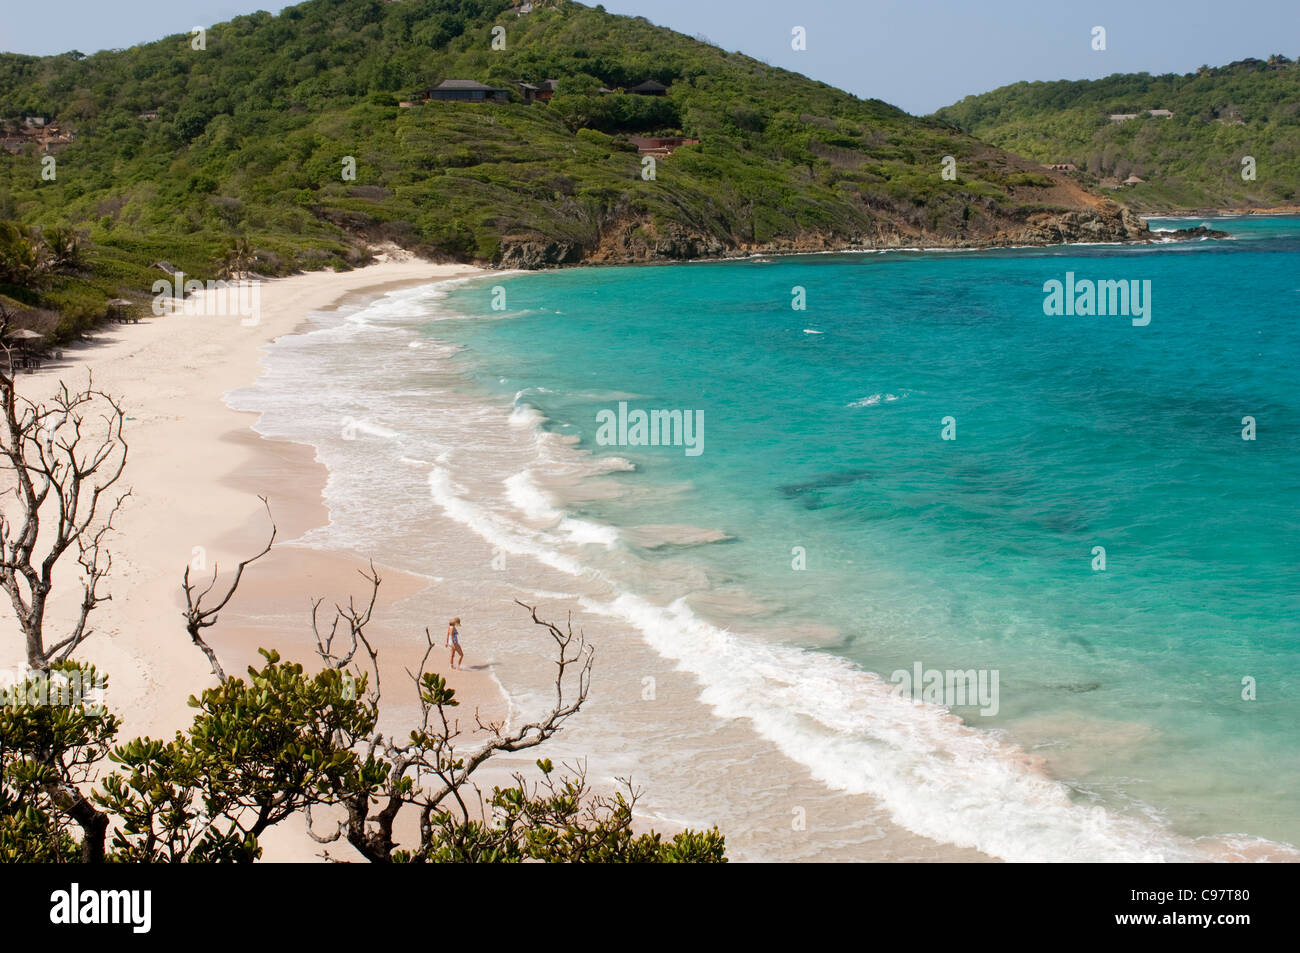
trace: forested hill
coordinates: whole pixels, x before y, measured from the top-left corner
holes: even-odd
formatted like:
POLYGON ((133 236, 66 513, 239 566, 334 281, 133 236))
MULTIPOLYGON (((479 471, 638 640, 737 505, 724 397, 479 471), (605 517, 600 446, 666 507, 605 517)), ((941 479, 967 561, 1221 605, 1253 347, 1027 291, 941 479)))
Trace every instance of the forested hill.
POLYGON ((1121 198, 1138 209, 1200 209, 1291 206, 1300 202, 1300 64, 1278 54, 1266 60, 1250 59, 1185 75, 1117 74, 1100 80, 1018 83, 966 99, 938 111, 935 116, 997 146, 1043 162, 1077 165, 1083 185, 1122 188, 1121 198), (1254 180, 1242 177, 1251 167, 1253 158, 1254 180), (1145 181, 1122 186, 1133 175, 1145 181), (1132 120, 1111 118, 1137 114, 1132 120))
POLYGON ((508 0, 310 0, 274 16, 261 12, 209 27, 203 37, 178 35, 124 50, 42 57, 0 54, 0 112, 16 154, 0 153, 0 219, 87 230, 99 278, 148 286, 148 262, 163 258, 201 278, 234 242, 245 241, 258 251, 253 268, 268 273, 359 262, 367 245, 389 240, 428 256, 531 266, 564 262, 688 258, 746 250, 832 248, 851 244, 1032 242, 1132 237, 1142 226, 1069 181, 954 130, 651 24, 562 0, 542 0, 517 8, 508 0), (419 101, 444 79, 472 80, 510 91, 506 103, 419 101), (657 158, 653 180, 629 136, 679 133, 702 141, 657 158), (521 80, 535 86, 557 80, 551 102, 526 102, 521 80), (649 79, 669 87, 662 97, 621 92, 649 79), (956 180, 940 176, 944 156, 955 157, 956 180), (58 163, 53 181, 41 178, 51 155, 58 163), (344 178, 349 156, 356 178, 344 178))

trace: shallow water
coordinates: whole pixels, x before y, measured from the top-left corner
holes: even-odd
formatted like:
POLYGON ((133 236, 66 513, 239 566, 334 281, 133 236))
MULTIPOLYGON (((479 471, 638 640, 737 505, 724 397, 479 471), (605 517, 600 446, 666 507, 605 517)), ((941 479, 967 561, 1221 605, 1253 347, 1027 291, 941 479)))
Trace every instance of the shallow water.
MULTIPOLYGON (((259 430, 313 443, 330 469, 331 525, 312 539, 456 583, 577 598, 591 626, 631 634, 609 654, 611 691, 625 695, 573 738, 654 779, 665 811, 746 824, 746 805, 701 783, 700 770, 727 770, 772 803, 763 823, 792 812, 777 792, 787 783, 869 799, 838 802, 821 846, 827 851, 876 837, 882 823, 1007 859, 1169 859, 1223 855, 1260 839, 1300 843, 1300 824, 1289 798, 1300 780, 1295 619, 1299 617, 1297 379, 1300 228, 1295 219, 1210 221, 1237 239, 1181 245, 827 256, 529 274, 396 292, 275 344, 268 375, 233 401, 264 413, 259 430), (1044 314, 1044 281, 1080 279, 1150 281, 1150 318, 1044 314), (996 674, 996 704, 920 704, 894 690, 896 671, 996 674), (667 447, 597 439, 619 409, 678 411, 703 428, 667 447), (672 704, 644 699, 645 680, 674 686, 672 704), (1255 418, 1256 440, 1242 440, 1244 416, 1255 418), (464 536, 445 539, 448 517, 464 536)), ((525 684, 525 665, 503 662, 525 684)))

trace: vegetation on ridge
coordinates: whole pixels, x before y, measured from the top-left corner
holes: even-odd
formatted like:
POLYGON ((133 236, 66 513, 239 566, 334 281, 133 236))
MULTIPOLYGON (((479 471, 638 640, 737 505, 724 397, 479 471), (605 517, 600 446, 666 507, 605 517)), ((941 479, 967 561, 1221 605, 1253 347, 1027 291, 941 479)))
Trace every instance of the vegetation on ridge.
POLYGON ((202 279, 241 237, 258 251, 254 269, 266 274, 359 263, 366 243, 392 241, 430 257, 490 262, 536 245, 523 263, 695 256, 748 247, 834 247, 857 241, 979 242, 1046 211, 1090 210, 1096 201, 1025 163, 947 127, 648 23, 560 0, 517 16, 506 0, 311 0, 273 15, 257 12, 207 29, 202 51, 184 34, 124 50, 40 57, 0 54, 0 118, 46 117, 75 140, 49 147, 58 164, 55 180, 42 179, 44 153, 34 143, 0 159, 0 219, 82 229, 92 243, 99 297, 142 290, 160 275, 148 265, 161 258, 202 279), (514 90, 506 104, 439 102, 399 108, 445 78, 467 78, 514 90), (703 140, 659 160, 656 179, 644 181, 640 158, 624 136, 677 131, 703 140), (523 103, 514 81, 559 80, 551 103, 523 103), (670 86, 664 98, 610 92, 647 79, 670 86), (939 176, 945 155, 957 159, 957 181, 939 176), (506 49, 492 50, 493 26, 504 26, 506 49), (355 159, 356 179, 341 176, 346 157, 355 159))
POLYGON ((1175 211, 1279 206, 1300 203, 1300 63, 1277 54, 1265 60, 1250 59, 1185 75, 1116 74, 1096 81, 1021 82, 966 99, 938 111, 935 116, 997 146, 1046 163, 1073 163, 1084 174, 1083 183, 1117 186, 1133 174, 1145 181, 1123 189, 1123 200, 1137 208, 1175 211), (1243 178, 1243 158, 1254 159, 1254 179, 1243 178), (1150 116, 1149 110, 1168 110, 1172 117, 1150 116), (1134 119, 1112 121, 1111 115, 1134 115, 1134 119))

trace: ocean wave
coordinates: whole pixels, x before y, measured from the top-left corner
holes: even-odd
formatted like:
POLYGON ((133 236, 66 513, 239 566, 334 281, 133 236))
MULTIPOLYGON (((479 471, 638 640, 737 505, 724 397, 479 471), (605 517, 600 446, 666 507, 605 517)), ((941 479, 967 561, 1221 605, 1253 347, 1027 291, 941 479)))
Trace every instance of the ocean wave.
POLYGON ((517 401, 510 414, 508 420, 510 426, 521 429, 536 430, 548 419, 532 405, 517 401))
POLYGON ((344 417, 341 423, 345 435, 344 439, 354 439, 357 433, 389 440, 397 439, 402 435, 398 432, 363 419, 358 419, 350 417, 344 417))
POLYGON ((1200 851, 1151 824, 1071 801, 1069 787, 1047 776, 1027 754, 992 731, 972 728, 940 707, 900 698, 885 680, 840 657, 754 639, 700 620, 681 597, 664 608, 614 585, 601 571, 556 549, 546 538, 470 499, 443 468, 434 469, 427 480, 432 500, 448 517, 471 529, 491 545, 615 592, 609 600, 586 594, 579 600, 587 611, 624 621, 636 629, 652 649, 694 675, 701 686, 701 699, 719 718, 748 720, 758 733, 832 789, 879 798, 896 822, 915 833, 1012 861, 1167 861, 1204 859, 1200 851))
MULTIPOLYGON (((529 466, 515 472, 494 471, 492 486, 502 486, 503 499, 487 500, 477 475, 458 467, 462 450, 434 453, 396 443, 386 452, 426 471, 423 482, 431 505, 503 552, 532 559, 573 579, 582 605, 591 613, 624 621, 656 652, 696 678, 702 702, 719 718, 749 722, 759 736, 832 790, 876 797, 900 826, 939 841, 977 849, 1007 860, 1141 861, 1206 859, 1220 845, 1182 840, 1158 824, 1076 802, 1069 786, 1048 776, 1034 759, 995 731, 973 728, 939 706, 919 704, 895 695, 889 682, 834 654, 785 645, 709 623, 694 613, 683 597, 662 606, 614 580, 571 547, 618 546, 618 528, 570 516, 541 485, 557 472, 572 478, 634 467, 622 457, 594 457, 544 430, 545 417, 520 391, 508 412, 499 404, 469 413, 459 408, 448 425, 472 435, 494 426, 491 439, 523 447, 518 456, 532 458, 529 466)), ((387 320, 415 302, 435 299, 425 288, 424 298, 412 291, 410 301, 372 303, 369 320, 387 320)), ((901 399, 905 394, 874 393, 847 406, 868 407, 901 399)), ((370 422, 362 432, 394 439, 400 434, 370 422)), ((361 377, 339 383, 349 388, 375 387, 361 377)), ((420 474, 401 467, 409 486, 419 486, 420 474)), ((329 494, 342 494, 340 474, 332 474, 329 494)), ((341 334, 357 334, 358 322, 341 322, 352 329, 341 334)), ((294 407, 289 394, 277 398, 294 407)))
POLYGON ((895 402, 903 399, 907 394, 905 391, 903 394, 897 395, 890 393, 876 393, 852 402, 846 405, 849 408, 859 408, 877 406, 883 402, 886 403, 895 402))

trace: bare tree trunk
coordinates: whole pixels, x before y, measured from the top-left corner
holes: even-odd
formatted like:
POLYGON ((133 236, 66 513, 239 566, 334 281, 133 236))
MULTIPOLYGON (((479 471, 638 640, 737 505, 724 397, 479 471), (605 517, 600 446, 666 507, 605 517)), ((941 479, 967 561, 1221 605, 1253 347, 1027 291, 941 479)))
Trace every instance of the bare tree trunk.
MULTIPOLYGON (((24 637, 28 664, 38 671, 48 671, 52 663, 64 661, 91 633, 89 617, 98 604, 111 597, 99 590, 112 565, 105 543, 115 517, 130 491, 106 496, 122 475, 128 448, 121 432, 125 414, 114 398, 94 388, 90 379, 84 389, 73 391, 60 381, 58 393, 48 402, 37 403, 17 395, 14 369, 7 349, 0 349, 0 470, 11 471, 11 478, 0 486, 0 498, 12 494, 17 504, 9 514, 0 509, 0 586, 9 597, 24 637), (55 567, 72 550, 81 571, 82 598, 78 617, 67 635, 48 645, 44 625, 55 567)), ((5 329, 0 317, 0 337, 5 329)))

